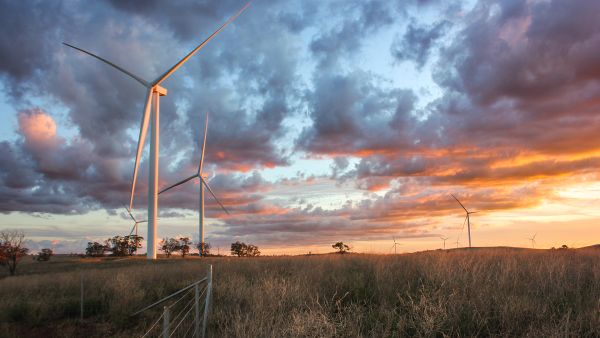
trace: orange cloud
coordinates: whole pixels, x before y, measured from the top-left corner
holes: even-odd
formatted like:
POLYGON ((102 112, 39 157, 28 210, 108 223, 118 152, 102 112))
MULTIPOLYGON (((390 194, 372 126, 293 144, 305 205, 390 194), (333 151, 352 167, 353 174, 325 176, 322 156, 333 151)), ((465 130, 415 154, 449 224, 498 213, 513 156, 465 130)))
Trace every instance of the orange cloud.
POLYGON ((52 117, 41 110, 37 109, 33 110, 20 112, 18 116, 19 130, 25 139, 27 146, 38 149, 41 148, 55 147, 59 143, 56 132, 56 124, 52 117))

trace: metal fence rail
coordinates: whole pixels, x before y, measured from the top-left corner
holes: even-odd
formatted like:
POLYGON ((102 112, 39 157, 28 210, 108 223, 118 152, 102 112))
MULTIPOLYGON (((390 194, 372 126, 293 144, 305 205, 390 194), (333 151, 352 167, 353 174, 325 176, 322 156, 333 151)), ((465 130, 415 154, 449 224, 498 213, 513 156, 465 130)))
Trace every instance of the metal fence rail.
POLYGON ((158 318, 154 320, 150 326, 141 337, 160 337, 164 338, 181 337, 205 337, 208 317, 212 293, 212 265, 209 265, 207 276, 187 286, 132 314, 132 316, 140 315, 146 311, 155 308, 159 305, 163 304, 162 312, 158 318))

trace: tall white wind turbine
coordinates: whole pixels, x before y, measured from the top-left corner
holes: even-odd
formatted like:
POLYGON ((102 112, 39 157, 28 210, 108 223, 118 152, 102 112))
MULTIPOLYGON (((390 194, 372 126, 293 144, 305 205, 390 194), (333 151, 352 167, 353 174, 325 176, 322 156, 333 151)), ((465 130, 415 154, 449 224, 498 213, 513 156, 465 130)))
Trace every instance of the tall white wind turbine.
POLYGON ((198 177, 200 180, 199 212, 199 236, 200 246, 199 251, 200 257, 203 254, 205 241, 204 240, 204 187, 206 187, 212 196, 226 213, 229 214, 228 210, 223 205, 216 196, 203 175, 202 171, 206 144, 208 121, 208 114, 207 112, 206 117, 203 142, 202 144, 200 160, 197 172, 190 176, 166 188, 162 189, 159 193, 160 194, 185 183, 198 177))
POLYGON ((160 85, 190 58, 203 47, 244 11, 249 7, 250 1, 234 15, 229 19, 213 33, 177 63, 153 81, 147 81, 117 65, 103 58, 85 50, 63 42, 67 46, 73 48, 91 56, 117 69, 137 81, 148 89, 146 97, 144 109, 138 141, 131 188, 129 210, 133 207, 134 194, 141 154, 143 150, 149 122, 151 130, 149 173, 148 208, 147 259, 156 259, 156 240, 158 197, 159 153, 159 115, 160 97, 167 95, 167 90, 160 85))
MULTIPOLYGON (((466 213, 465 223, 466 221, 467 223, 468 230, 469 244, 469 248, 471 248, 471 238, 470 219, 470 214, 477 213, 477 211, 468 211, 462 203, 452 194, 451 195, 460 205, 464 210, 466 213)), ((463 224, 464 226, 464 221, 463 224)))

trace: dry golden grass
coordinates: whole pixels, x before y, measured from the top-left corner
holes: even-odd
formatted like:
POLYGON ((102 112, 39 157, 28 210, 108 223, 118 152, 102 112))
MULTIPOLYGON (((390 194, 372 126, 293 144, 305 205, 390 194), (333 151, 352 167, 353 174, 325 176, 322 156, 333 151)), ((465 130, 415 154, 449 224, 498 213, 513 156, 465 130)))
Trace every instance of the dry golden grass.
POLYGON ((183 259, 179 258, 149 262, 141 258, 118 260, 59 259, 48 263, 28 263, 21 266, 21 276, 0 279, 0 332, 9 336, 82 336, 95 337, 139 335, 151 318, 129 318, 130 313, 204 276, 207 262, 214 265, 214 298, 208 333, 214 337, 315 337, 464 336, 600 337, 600 250, 541 250, 475 249, 469 250, 437 251, 395 256, 361 255, 324 255, 289 257, 183 259), (83 323, 78 322, 80 270, 83 272, 86 291, 86 317, 83 323))

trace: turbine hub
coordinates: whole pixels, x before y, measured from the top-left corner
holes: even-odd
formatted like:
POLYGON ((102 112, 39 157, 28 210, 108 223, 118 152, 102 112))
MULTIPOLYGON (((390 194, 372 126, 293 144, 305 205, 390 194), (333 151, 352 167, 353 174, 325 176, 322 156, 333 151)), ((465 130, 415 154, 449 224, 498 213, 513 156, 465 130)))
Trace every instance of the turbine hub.
POLYGON ((157 93, 161 96, 166 96, 168 91, 167 90, 166 88, 159 86, 161 85, 157 85, 153 87, 153 92, 157 93))

